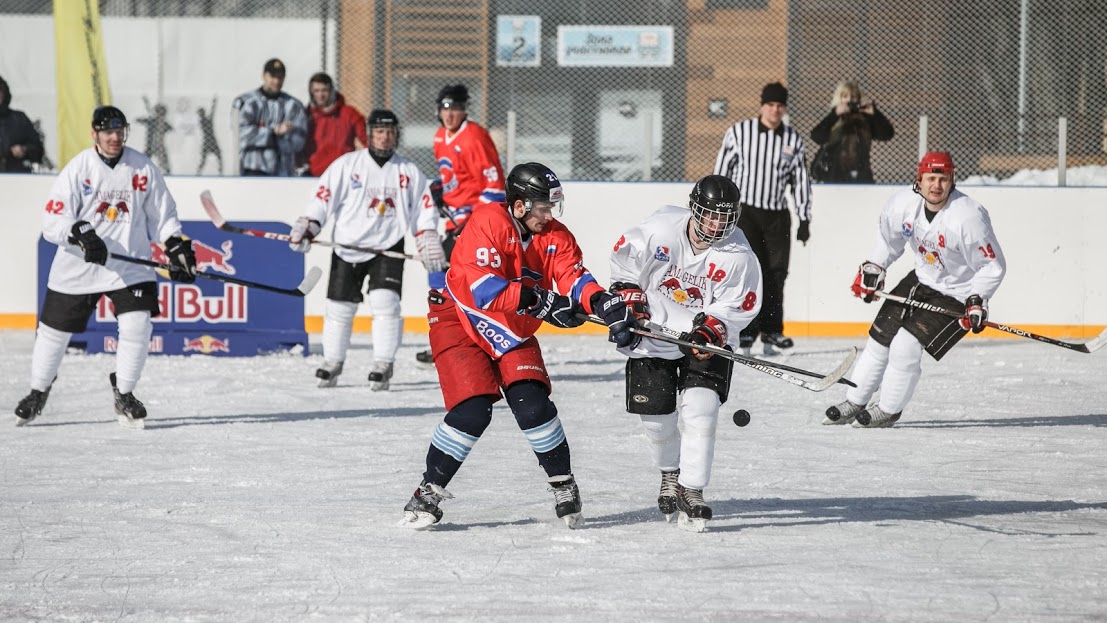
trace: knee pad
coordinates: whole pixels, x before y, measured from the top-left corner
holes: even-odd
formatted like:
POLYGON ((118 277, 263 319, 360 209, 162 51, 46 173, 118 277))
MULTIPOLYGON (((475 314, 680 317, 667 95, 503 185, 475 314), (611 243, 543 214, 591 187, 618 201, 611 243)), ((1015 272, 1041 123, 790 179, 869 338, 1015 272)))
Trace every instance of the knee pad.
POLYGON ((564 431, 560 421, 556 407, 549 399, 544 385, 535 381, 522 381, 512 385, 505 392, 507 400, 519 426, 536 453, 547 452, 555 448, 565 440, 564 431))
POLYGON ((684 391, 681 398, 681 417, 684 427, 684 437, 715 437, 720 403, 718 395, 715 391, 707 388, 693 387, 684 391))
POLYGON ((117 318, 119 336, 121 341, 126 340, 134 340, 140 342, 147 347, 152 334, 152 325, 150 312, 144 311, 136 311, 122 314, 117 318))
POLYGON ((678 415, 674 412, 669 414, 659 415, 639 415, 644 428, 645 435, 651 444, 656 445, 663 445, 679 437, 678 422, 678 415))
POLYGON ((400 294, 392 290, 383 288, 379 288, 370 291, 368 294, 368 301, 372 315, 376 319, 383 317, 398 317, 401 315, 400 294))
POLYGON ((463 401, 448 412, 443 422, 438 425, 432 437, 432 445, 459 462, 463 462, 491 421, 492 402, 488 397, 479 396, 463 401))

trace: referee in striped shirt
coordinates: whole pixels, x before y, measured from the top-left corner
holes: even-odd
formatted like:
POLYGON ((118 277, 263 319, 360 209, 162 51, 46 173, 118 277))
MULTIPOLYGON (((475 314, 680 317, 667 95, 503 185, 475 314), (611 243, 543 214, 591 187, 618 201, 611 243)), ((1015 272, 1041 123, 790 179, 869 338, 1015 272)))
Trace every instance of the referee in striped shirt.
POLYGON ((726 130, 713 172, 728 177, 740 188, 742 208, 738 224, 745 234, 762 268, 764 298, 759 316, 740 333, 740 345, 747 356, 759 332, 767 355, 775 353, 774 348, 786 349, 793 346, 793 340, 783 335, 783 292, 789 264, 791 237, 791 221, 785 196, 786 187, 790 186, 799 222, 796 238, 805 245, 809 237, 809 225, 811 214, 811 188, 806 165, 804 141, 797 131, 782 122, 787 109, 788 91, 780 82, 767 84, 762 91, 759 117, 742 121, 726 130))

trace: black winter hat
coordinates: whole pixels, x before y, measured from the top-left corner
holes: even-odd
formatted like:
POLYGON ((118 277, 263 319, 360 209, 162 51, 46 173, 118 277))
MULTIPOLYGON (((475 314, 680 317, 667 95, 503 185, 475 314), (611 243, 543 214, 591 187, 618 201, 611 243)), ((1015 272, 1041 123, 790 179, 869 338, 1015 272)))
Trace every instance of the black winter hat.
POLYGON ((761 104, 773 102, 787 105, 788 95, 788 91, 786 87, 778 81, 764 86, 761 93, 761 104))

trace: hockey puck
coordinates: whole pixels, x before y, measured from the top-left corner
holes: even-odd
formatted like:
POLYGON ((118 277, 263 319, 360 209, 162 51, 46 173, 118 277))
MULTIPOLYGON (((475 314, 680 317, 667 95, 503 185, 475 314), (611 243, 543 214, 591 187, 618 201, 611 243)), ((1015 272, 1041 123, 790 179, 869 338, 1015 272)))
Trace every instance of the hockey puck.
POLYGON ((750 423, 751 417, 749 412, 743 409, 739 409, 733 413, 733 421, 736 426, 740 427, 744 427, 750 423))

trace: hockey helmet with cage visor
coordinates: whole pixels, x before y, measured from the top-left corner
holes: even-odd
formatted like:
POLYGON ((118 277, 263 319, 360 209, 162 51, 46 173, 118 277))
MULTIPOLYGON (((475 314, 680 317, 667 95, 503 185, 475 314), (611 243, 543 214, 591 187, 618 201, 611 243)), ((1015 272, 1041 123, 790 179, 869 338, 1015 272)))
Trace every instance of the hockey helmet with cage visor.
POLYGON ((119 108, 108 105, 96 107, 93 113, 91 124, 92 129, 96 131, 102 131, 123 130, 125 137, 129 128, 129 124, 124 114, 119 108))
POLYGON ((544 165, 536 162, 530 162, 515 166, 508 175, 506 183, 506 197, 509 208, 513 208, 516 200, 522 200, 527 214, 533 212, 546 213, 558 219, 563 213, 563 191, 560 181, 554 172, 544 165))
POLYGON ((369 153, 375 157, 384 160, 391 158, 400 139, 400 123, 397 116, 389 109, 373 109, 367 118, 366 126, 369 142, 369 153), (392 130, 393 137, 380 137, 374 138, 374 130, 392 130))
POLYGON ((710 245, 727 238, 736 228, 742 210, 738 188, 730 178, 719 175, 708 175, 697 182, 690 193, 689 204, 692 214, 692 224, 697 236, 710 245))

